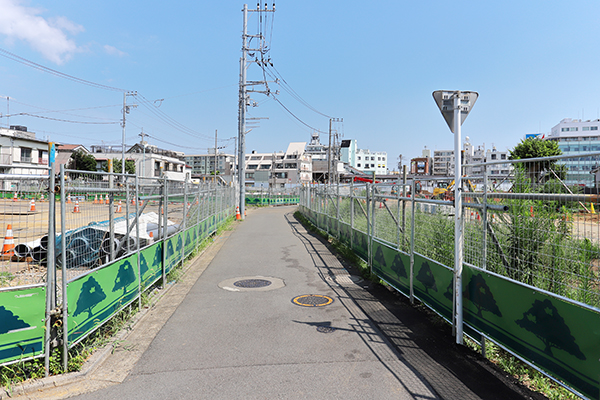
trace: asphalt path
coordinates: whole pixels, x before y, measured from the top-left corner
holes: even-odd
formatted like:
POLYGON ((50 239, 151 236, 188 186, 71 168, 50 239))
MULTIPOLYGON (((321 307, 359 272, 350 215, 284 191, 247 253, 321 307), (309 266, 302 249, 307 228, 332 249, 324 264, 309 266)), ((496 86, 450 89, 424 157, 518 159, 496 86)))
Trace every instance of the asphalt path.
MULTIPOLYGON (((300 399, 321 398, 348 399, 447 399, 528 398, 484 368, 470 362, 465 375, 419 346, 415 333, 368 291, 369 284, 349 272, 320 239, 308 233, 292 216, 295 206, 257 209, 236 227, 178 305, 139 354, 123 378, 92 392, 74 397, 80 399, 300 399), (317 295, 298 299, 327 305, 306 307, 294 303, 293 299, 305 295, 317 295), (241 288, 239 282, 250 284, 269 284, 263 287, 241 288)), ((109 363, 99 368, 111 369, 109 363)))

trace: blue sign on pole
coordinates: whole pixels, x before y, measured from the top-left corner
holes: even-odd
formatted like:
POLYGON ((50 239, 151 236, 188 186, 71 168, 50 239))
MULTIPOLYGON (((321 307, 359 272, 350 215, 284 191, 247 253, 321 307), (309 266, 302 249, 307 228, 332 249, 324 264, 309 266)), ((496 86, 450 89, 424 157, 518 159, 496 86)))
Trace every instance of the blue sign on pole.
POLYGON ((54 163, 55 162, 56 148, 55 144, 54 142, 50 142, 48 143, 49 151, 49 163, 50 165, 54 163))

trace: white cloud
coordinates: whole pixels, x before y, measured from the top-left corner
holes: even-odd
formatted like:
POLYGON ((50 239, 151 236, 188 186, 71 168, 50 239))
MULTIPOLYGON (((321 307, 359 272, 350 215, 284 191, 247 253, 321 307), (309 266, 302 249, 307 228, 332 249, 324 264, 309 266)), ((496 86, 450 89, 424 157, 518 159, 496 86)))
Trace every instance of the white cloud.
POLYGON ((65 32, 75 34, 84 31, 83 27, 74 23, 63 17, 57 17, 49 19, 41 17, 42 10, 22 5, 20 0, 0 0, 0 34, 6 36, 7 41, 12 42, 17 39, 27 41, 33 49, 39 52, 47 59, 59 65, 70 59, 73 54, 79 50, 74 41, 68 38, 65 32))
POLYGON ((109 45, 105 45, 103 46, 106 53, 110 55, 115 55, 121 57, 125 56, 128 54, 120 50, 113 46, 109 45))

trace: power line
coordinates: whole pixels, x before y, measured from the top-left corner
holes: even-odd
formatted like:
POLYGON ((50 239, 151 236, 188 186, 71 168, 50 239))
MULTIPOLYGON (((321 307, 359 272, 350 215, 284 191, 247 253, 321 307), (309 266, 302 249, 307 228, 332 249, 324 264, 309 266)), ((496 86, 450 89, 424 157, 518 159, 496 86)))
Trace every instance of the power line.
POLYGON ((67 74, 58 71, 34 62, 24 58, 0 48, 0 56, 2 56, 30 67, 71 81, 89 86, 96 88, 101 89, 120 92, 126 92, 126 90, 93 82, 86 80, 67 74))
POLYGON ((92 122, 80 121, 76 121, 61 119, 54 118, 42 116, 28 113, 16 113, 18 114, 5 115, 0 117, 24 116, 26 116, 44 119, 56 121, 69 123, 88 124, 104 125, 113 124, 119 124, 120 122, 121 121, 105 122, 92 122))

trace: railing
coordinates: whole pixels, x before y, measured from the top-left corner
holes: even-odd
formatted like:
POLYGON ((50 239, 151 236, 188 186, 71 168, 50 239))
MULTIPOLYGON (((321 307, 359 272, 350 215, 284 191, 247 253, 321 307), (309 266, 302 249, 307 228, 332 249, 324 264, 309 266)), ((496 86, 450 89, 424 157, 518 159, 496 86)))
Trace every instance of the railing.
POLYGON ((46 372, 53 344, 62 339, 64 355, 68 355, 68 350, 108 321, 122 309, 135 301, 141 302, 141 294, 159 280, 166 282, 166 274, 189 255, 199 244, 235 213, 235 192, 233 188, 174 181, 163 178, 144 178, 128 175, 90 172, 80 179, 64 180, 66 175, 76 176, 78 172, 62 170, 56 175, 52 173, 45 177, 1 175, 0 181, 15 182, 19 189, 5 194, 0 200, 0 223, 6 231, 0 270, 0 366, 34 358, 45 357, 46 372), (58 188, 50 193, 49 188, 58 188), (60 335, 57 326, 62 326, 60 335))
POLYGON ((452 191, 441 189, 434 178, 419 180, 422 186, 430 190, 415 194, 415 183, 376 184, 304 187, 300 195, 300 210, 315 224, 349 246, 370 265, 373 273, 412 300, 416 298, 453 324, 455 334, 460 331, 480 342, 484 352, 486 339, 492 341, 579 395, 594 399, 599 399, 600 341, 600 221, 596 213, 600 198, 595 194, 586 194, 582 188, 565 186, 564 158, 513 162, 512 174, 501 182, 486 175, 490 165, 478 165, 484 173, 480 176, 462 177, 462 241, 456 241, 455 210, 452 191), (455 268, 456 249, 463 252, 463 268, 455 268), (456 279, 460 279, 460 293, 455 294, 456 279), (457 318, 457 306, 462 312, 462 320, 457 318))

